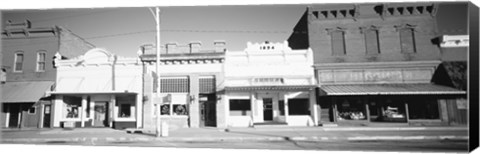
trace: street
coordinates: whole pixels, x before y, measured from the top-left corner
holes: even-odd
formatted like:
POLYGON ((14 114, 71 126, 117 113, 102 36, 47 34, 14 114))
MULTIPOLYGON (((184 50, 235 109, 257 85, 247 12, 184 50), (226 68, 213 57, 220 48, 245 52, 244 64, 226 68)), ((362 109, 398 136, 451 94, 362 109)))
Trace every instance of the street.
POLYGON ((358 128, 352 127, 323 128, 319 127, 299 127, 295 128, 234 128, 226 130, 213 128, 190 128, 171 130, 168 137, 155 138, 152 134, 134 133, 128 133, 124 130, 117 130, 105 128, 87 128, 70 130, 58 129, 30 130, 3 130, 1 143, 8 144, 65 145, 105 146, 132 147, 198 148, 241 149, 297 150, 315 150, 354 151, 387 151, 391 152, 395 151, 412 152, 465 152, 468 148, 468 133, 466 129, 461 127, 403 127, 399 128, 389 127, 363 127, 358 128))
POLYGON ((270 141, 238 142, 168 142, 164 141, 152 142, 139 142, 125 141, 103 142, 90 141, 80 142, 59 142, 55 141, 40 143, 36 144, 61 145, 109 146, 119 146, 123 147, 127 146, 138 147, 150 147, 199 148, 233 149, 258 149, 281 150, 309 150, 332 151, 360 151, 391 152, 395 151, 402 152, 466 152, 468 147, 468 141, 437 141, 427 140, 425 141, 270 141))

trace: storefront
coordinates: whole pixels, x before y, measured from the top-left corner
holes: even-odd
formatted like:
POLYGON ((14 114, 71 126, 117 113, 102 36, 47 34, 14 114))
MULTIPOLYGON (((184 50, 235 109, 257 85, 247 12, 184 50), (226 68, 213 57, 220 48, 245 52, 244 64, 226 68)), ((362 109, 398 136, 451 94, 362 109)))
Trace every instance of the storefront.
POLYGON ((2 105, 1 117, 2 125, 1 127, 14 128, 37 127, 35 128, 51 127, 50 121, 51 121, 50 113, 51 107, 51 97, 46 93, 51 90, 55 82, 45 81, 26 81, 24 82, 8 82, 2 85, 2 101, 0 105, 2 105))
POLYGON ((217 118, 220 118, 220 127, 253 127, 261 125, 314 126, 317 124, 317 107, 315 91, 315 86, 312 68, 313 60, 311 50, 293 50, 289 48, 287 42, 277 43, 264 42, 262 43, 248 43, 247 48, 243 51, 232 51, 226 53, 226 60, 224 70, 225 75, 224 90, 219 106, 217 118))
POLYGON ((57 69, 57 82, 56 89, 50 93, 54 97, 53 104, 53 127, 111 127, 117 129, 134 128, 138 128, 142 126, 141 120, 142 98, 141 92, 142 88, 141 67, 137 59, 118 57, 102 49, 92 49, 82 56, 72 59, 55 61, 57 69))
POLYGON ((318 97, 320 108, 320 123, 323 125, 333 124, 344 125, 415 125, 446 125, 450 123, 455 104, 462 103, 462 98, 465 98, 466 91, 439 84, 432 82, 433 76, 438 71, 438 67, 441 62, 433 60, 431 61, 408 61, 345 63, 335 63, 315 64, 314 67, 319 85, 318 92, 318 97))
POLYGON ((201 43, 196 41, 185 45, 181 45, 174 43, 169 43, 161 48, 160 64, 158 66, 160 71, 160 86, 158 90, 156 68, 157 56, 155 47, 151 45, 147 45, 141 46, 140 57, 144 72, 143 72, 144 109, 143 111, 145 127, 146 130, 153 130, 156 126, 156 118, 157 110, 160 110, 161 123, 165 122, 171 130, 180 128, 215 127, 216 125, 217 90, 223 76, 221 75, 225 51, 223 46, 226 42, 220 41, 214 41, 215 50, 201 50, 201 43), (161 106, 158 109, 157 105, 161 106))

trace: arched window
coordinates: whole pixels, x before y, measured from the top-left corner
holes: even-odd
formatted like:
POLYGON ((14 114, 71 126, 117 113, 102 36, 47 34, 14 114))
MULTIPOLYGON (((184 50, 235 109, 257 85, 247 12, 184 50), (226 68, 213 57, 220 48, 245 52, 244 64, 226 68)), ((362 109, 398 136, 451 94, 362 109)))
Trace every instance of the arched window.
POLYGON ((23 71, 23 67, 24 55, 23 51, 17 51, 16 53, 15 51, 14 67, 14 72, 21 72, 23 71))
POLYGON ((46 67, 46 51, 42 50, 41 50, 37 52, 37 61, 36 65, 37 63, 36 71, 39 72, 44 72, 46 67))

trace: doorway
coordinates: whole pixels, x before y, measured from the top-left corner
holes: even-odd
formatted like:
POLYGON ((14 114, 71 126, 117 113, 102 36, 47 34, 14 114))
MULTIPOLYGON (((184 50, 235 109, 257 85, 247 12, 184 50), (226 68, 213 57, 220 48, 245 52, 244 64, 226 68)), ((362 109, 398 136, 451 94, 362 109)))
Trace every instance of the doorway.
POLYGON ((94 109, 94 113, 93 126, 96 127, 106 127, 108 126, 108 122, 106 116, 107 118, 108 114, 107 102, 95 102, 94 109))
POLYGON ((273 99, 271 98, 263 98, 263 116, 264 114, 263 119, 265 121, 272 121, 273 119, 273 99))
POLYGON ((22 117, 21 106, 22 105, 9 105, 7 109, 9 114, 9 118, 8 127, 11 128, 16 128, 20 127, 22 117))
POLYGON ((44 128, 49 127, 50 127, 51 111, 51 105, 44 105, 44 111, 43 122, 43 126, 44 128))
POLYGON ((216 95, 214 94, 206 94, 204 95, 200 95, 199 103, 200 111, 200 126, 203 127, 211 126, 214 127, 216 126, 216 95))

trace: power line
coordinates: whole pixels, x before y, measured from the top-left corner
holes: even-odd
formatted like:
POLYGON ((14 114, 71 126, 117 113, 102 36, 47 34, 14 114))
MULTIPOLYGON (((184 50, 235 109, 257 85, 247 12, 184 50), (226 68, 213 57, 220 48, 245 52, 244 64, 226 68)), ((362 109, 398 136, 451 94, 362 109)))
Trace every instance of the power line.
POLYGON ((68 18, 70 18, 84 16, 94 15, 95 13, 95 15, 101 13, 105 13, 113 10, 102 10, 104 11, 99 11, 87 13, 81 14, 71 15, 58 17, 50 18, 38 19, 34 20, 30 20, 31 22, 35 22, 36 23, 49 21, 54 20, 58 20, 68 18))

